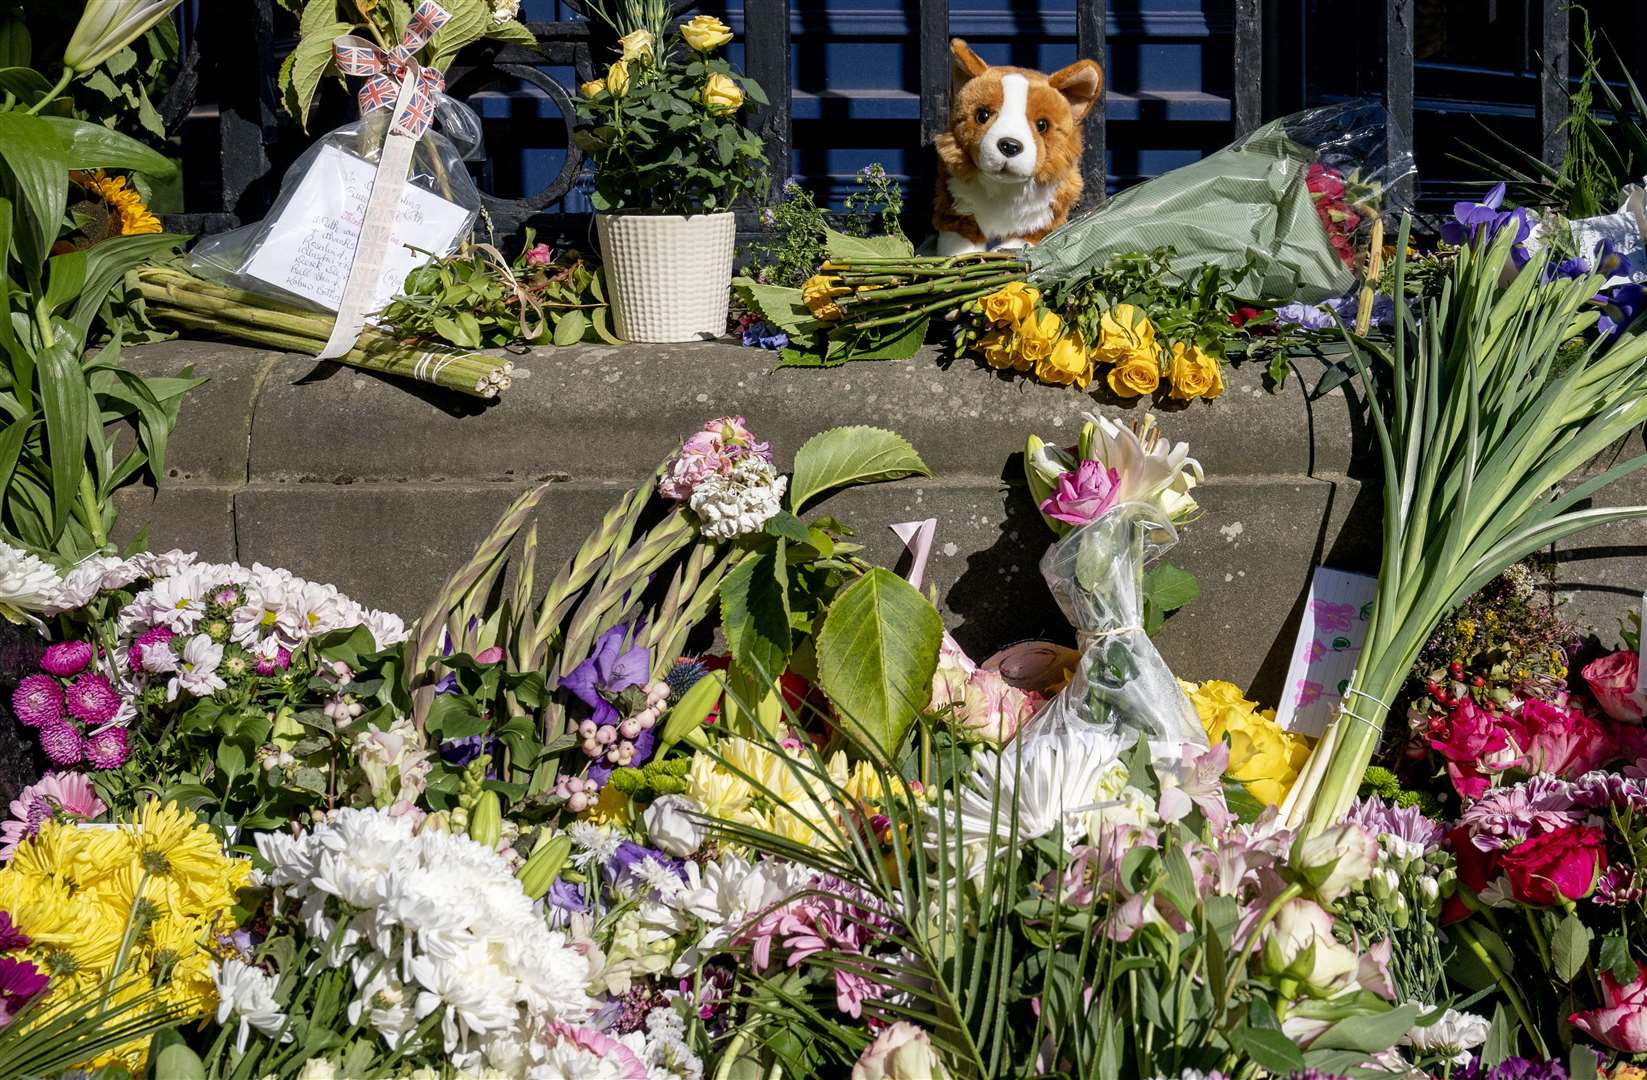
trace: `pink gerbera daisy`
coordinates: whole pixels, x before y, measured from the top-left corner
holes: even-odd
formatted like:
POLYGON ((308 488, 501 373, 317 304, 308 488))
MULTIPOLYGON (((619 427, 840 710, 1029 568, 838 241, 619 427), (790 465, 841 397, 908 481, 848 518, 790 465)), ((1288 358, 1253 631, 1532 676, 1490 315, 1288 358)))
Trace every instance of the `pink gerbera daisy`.
POLYGON ((49 675, 35 674, 26 677, 20 681, 12 697, 12 706, 20 722, 27 726, 36 727, 61 718, 64 712, 64 695, 58 682, 49 675))
POLYGON ((10 804, 10 819, 0 825, 0 860, 9 859, 20 842, 34 835, 45 821, 58 817, 88 820, 102 815, 107 809, 84 774, 76 772, 51 772, 23 790, 10 804))

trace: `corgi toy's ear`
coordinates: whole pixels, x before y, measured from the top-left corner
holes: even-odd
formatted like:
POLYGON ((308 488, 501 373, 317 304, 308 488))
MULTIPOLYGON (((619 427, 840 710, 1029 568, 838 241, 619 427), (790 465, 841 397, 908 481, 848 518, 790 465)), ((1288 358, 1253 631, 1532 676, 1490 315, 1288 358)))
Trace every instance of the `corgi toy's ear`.
POLYGON ((1074 120, 1081 121, 1103 90, 1103 73, 1101 67, 1093 60, 1083 59, 1052 74, 1048 80, 1051 86, 1059 91, 1069 103, 1074 120))
POLYGON ((983 60, 959 37, 951 40, 953 86, 958 87, 983 73, 990 66, 983 60))

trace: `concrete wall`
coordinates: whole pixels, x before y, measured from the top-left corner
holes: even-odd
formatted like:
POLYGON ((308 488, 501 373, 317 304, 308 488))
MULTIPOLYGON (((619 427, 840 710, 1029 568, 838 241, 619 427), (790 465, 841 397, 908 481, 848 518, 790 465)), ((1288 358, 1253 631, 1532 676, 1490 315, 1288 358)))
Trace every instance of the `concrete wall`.
MULTIPOLYGON (((1001 378, 968 362, 943 370, 930 354, 902 364, 858 364, 834 370, 768 373, 773 355, 720 344, 543 350, 521 359, 514 388, 489 408, 345 368, 315 380, 306 358, 213 343, 165 343, 126 351, 127 362, 150 374, 174 374, 187 365, 211 380, 184 403, 160 493, 130 488, 123 496, 122 535, 147 524, 151 546, 195 548, 210 558, 275 563, 336 585, 363 602, 416 616, 438 583, 472 551, 510 500, 532 483, 555 481, 539 515, 544 560, 555 563, 570 554, 620 492, 648 475, 684 436, 712 416, 741 412, 784 464, 807 436, 832 425, 871 424, 899 431, 919 449, 936 476, 852 492, 826 503, 828 511, 859 528, 873 558, 890 564, 898 552, 886 523, 936 515, 940 528, 930 573, 955 636, 976 656, 1023 637, 1071 637, 1035 567, 1049 539, 1021 483, 1021 449, 1027 432, 1073 441, 1085 410, 1128 416, 1146 407, 1001 378)), ((1268 394, 1251 366, 1233 373, 1229 392, 1215 402, 1158 411, 1168 434, 1187 441, 1208 472, 1203 515, 1169 558, 1200 576, 1203 597, 1167 622, 1160 639, 1167 660, 1183 678, 1228 678, 1274 699, 1283 675, 1312 563, 1367 571, 1376 568, 1380 511, 1375 484, 1365 490, 1350 467, 1355 410, 1341 391, 1310 404, 1296 375, 1279 394, 1268 394)), ((1621 527, 1577 553, 1578 611, 1611 628, 1629 589, 1647 583, 1639 562, 1647 530, 1621 527)))

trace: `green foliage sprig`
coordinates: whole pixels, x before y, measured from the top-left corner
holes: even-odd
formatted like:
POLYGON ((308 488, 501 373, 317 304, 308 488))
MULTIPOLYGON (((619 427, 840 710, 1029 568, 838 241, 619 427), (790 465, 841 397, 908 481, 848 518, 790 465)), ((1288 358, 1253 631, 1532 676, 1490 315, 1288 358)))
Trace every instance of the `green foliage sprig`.
POLYGON ((1048 306, 1076 325, 1086 341, 1097 341, 1102 336, 1098 327, 1105 312, 1117 304, 1131 304, 1147 314, 1156 329, 1158 340, 1188 342, 1221 359, 1246 335, 1232 320, 1238 304, 1231 285, 1253 273, 1249 265, 1230 273, 1211 263, 1182 275, 1174 270, 1175 250, 1168 245, 1149 252, 1117 253, 1091 272, 1048 287, 1048 306))
MULTIPOLYGON (((748 245, 747 277, 762 285, 799 288, 828 255, 826 237, 830 230, 830 215, 826 209, 818 206, 811 192, 791 178, 783 186, 781 197, 760 212, 763 229, 748 245)), ((840 235, 863 238, 888 237, 901 245, 907 242, 900 224, 903 203, 901 187, 880 164, 874 164, 858 171, 853 189, 845 198, 845 211, 833 224, 840 235)))

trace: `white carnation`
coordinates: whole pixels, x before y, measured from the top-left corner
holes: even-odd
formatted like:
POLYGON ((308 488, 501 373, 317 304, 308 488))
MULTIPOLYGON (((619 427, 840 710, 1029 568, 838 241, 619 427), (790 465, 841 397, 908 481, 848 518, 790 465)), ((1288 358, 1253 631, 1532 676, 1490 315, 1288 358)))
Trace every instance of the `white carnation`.
POLYGON ((38 625, 37 614, 51 607, 60 590, 60 580, 55 568, 28 552, 0 543, 0 616, 14 623, 27 622, 38 625))

